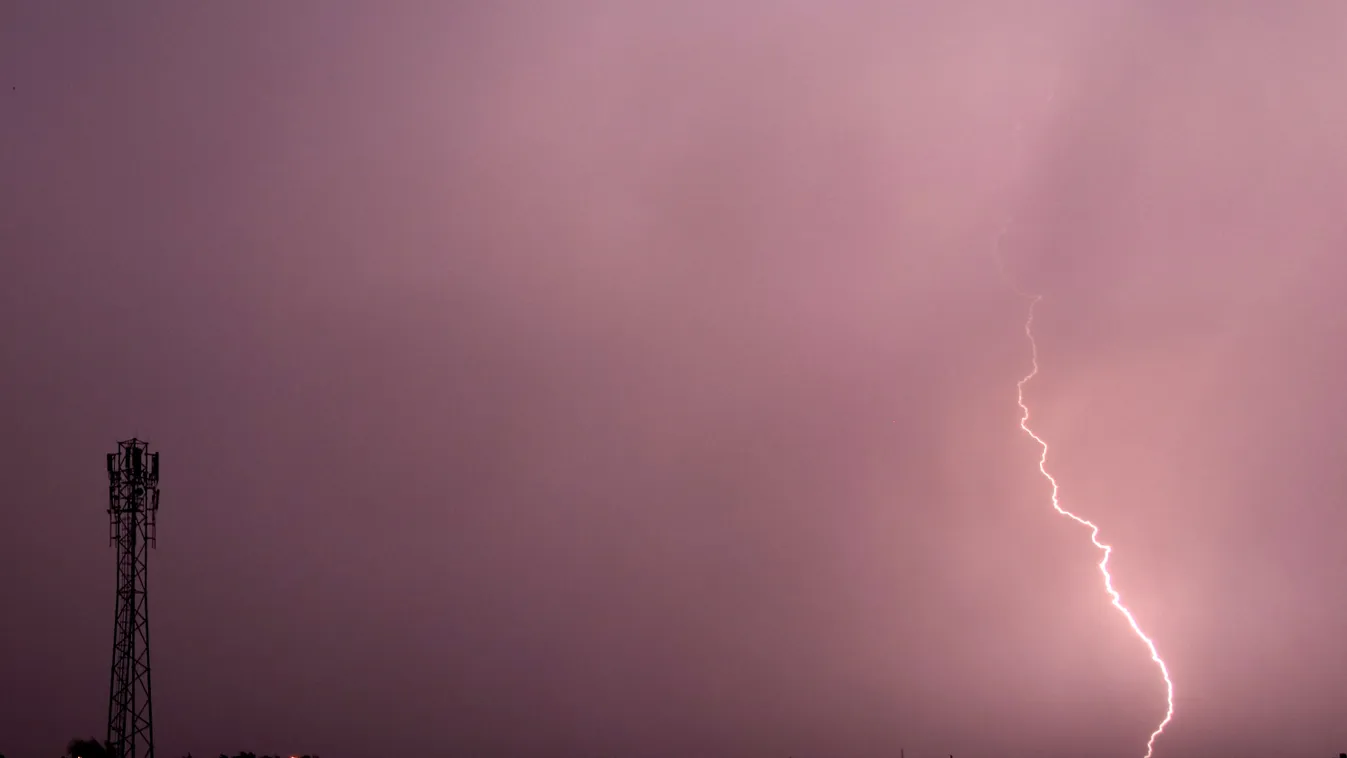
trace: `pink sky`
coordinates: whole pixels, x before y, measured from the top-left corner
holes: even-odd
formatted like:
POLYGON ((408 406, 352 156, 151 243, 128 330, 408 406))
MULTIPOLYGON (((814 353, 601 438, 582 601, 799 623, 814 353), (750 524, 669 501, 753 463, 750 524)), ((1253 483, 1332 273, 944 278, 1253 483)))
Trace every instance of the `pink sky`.
POLYGON ((16 1, 0 8, 0 318, 11 326, 0 346, 8 546, 0 556, 0 753, 41 757, 105 726, 114 572, 106 537, 103 455, 125 436, 147 437, 164 456, 159 550, 151 557, 156 743, 161 757, 245 750, 375 758, 407 752, 493 756, 987 756, 1139 758, 1164 706, 1160 677, 1101 589, 1088 532, 1052 512, 1033 443, 1018 430, 1014 383, 1030 368, 1024 306, 996 269, 996 243, 1019 286, 1044 295, 1037 324, 1042 372, 1026 390, 1066 506, 1104 527, 1118 587, 1171 666, 1179 711, 1156 756, 1331 756, 1347 749, 1344 585, 1347 229, 1347 5, 1243 2, 797 2, 335 3, 66 5, 16 1))

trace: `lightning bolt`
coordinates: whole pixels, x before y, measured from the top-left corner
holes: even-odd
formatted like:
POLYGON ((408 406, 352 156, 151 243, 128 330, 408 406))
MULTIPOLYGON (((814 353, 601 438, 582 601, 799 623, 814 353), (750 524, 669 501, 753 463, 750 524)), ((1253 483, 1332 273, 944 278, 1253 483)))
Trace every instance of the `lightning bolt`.
POLYGON ((1108 565, 1113 548, 1099 540, 1099 526, 1063 508, 1060 502, 1058 483, 1047 469, 1048 445, 1045 440, 1036 434, 1029 425, 1030 411, 1024 397, 1024 386, 1039 374, 1038 347, 1033 331, 1033 326, 1036 309, 1042 299, 1042 295, 1028 295, 1016 288, 1017 292, 1030 300, 1024 331, 1031 347, 1032 369, 1017 385, 1018 404, 1022 412, 1019 424, 1021 429, 1041 447, 1041 453, 1038 468, 1043 477, 1051 484, 1051 500, 1053 508, 1060 514, 1091 530, 1091 541, 1095 547, 1102 551, 1103 556, 1098 566, 1103 578, 1105 589, 1111 598, 1112 604, 1125 618, 1133 631, 1144 643, 1148 649, 1152 660, 1158 667, 1163 677, 1167 691, 1167 708, 1165 716, 1149 738, 1145 758, 1151 758, 1154 752, 1154 743, 1171 721, 1174 713, 1174 689, 1166 664, 1159 654, 1155 644, 1144 632, 1129 609, 1123 604, 1120 593, 1115 589, 1108 565))

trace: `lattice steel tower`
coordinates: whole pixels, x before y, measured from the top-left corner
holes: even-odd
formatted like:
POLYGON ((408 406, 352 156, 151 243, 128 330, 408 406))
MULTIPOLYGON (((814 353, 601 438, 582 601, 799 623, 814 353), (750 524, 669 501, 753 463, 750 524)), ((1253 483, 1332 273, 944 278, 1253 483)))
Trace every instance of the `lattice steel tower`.
POLYGON ((156 517, 159 501, 159 453, 150 453, 148 443, 134 438, 119 442, 118 452, 108 454, 110 538, 117 548, 117 590, 107 738, 111 758, 154 758, 152 713, 147 571, 148 551, 156 542, 156 517))

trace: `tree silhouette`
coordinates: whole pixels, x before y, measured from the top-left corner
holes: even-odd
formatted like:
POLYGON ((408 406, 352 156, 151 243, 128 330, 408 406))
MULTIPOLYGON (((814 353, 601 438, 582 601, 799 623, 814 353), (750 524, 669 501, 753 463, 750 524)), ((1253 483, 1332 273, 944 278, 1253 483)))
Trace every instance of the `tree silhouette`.
POLYGON ((69 741, 65 752, 69 758, 109 758, 111 752, 106 745, 95 738, 84 739, 76 738, 69 741))

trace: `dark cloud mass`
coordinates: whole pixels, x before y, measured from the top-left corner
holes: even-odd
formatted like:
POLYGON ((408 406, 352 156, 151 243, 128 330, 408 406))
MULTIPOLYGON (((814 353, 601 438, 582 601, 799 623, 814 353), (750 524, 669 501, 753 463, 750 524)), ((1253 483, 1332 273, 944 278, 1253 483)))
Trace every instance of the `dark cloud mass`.
POLYGON ((996 241, 1011 279, 1043 297, 1037 324, 1042 372, 1026 392, 1068 506, 1103 525, 1123 594, 1170 664, 1179 711, 1157 755, 1333 755, 1347 748, 1343 530, 1347 241, 1347 13, 1330 4, 695 2, 675 3, 281 3, 86 5, 9 2, 0 16, 0 307, 7 549, 0 551, 0 752, 35 757, 104 727, 114 579, 101 456, 121 437, 150 438, 165 461, 159 549, 152 557, 155 718, 159 754, 285 751, 372 758, 398 754, 609 756, 1138 756, 1163 712, 1163 683, 1101 589, 1087 532, 1051 512, 1034 445, 1016 428, 1015 382, 1030 369, 1022 300, 997 268, 996 241))

